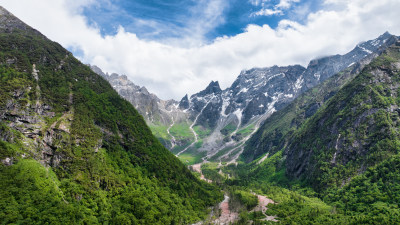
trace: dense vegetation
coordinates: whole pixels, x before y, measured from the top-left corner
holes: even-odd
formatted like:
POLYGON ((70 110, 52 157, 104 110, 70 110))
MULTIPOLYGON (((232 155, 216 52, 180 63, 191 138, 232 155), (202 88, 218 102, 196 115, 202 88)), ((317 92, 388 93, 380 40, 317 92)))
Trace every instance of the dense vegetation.
POLYGON ((341 187, 346 182, 345 180, 365 171, 365 169, 383 161, 398 153, 400 148, 400 134, 397 128, 399 126, 400 118, 397 110, 400 104, 399 91, 395 84, 400 83, 400 75, 396 63, 400 61, 399 47, 393 46, 386 51, 383 55, 377 58, 364 68, 362 72, 332 98, 312 117, 296 130, 290 143, 286 150, 287 158, 287 172, 290 176, 301 177, 305 179, 318 191, 331 186, 341 187))
MULTIPOLYGON (((274 121, 292 129, 286 136, 276 139, 278 148, 268 152, 269 156, 265 159, 262 154, 251 163, 240 162, 237 166, 231 165, 223 169, 224 174, 229 174, 235 178, 226 180, 227 185, 245 188, 267 195, 278 203, 269 207, 268 214, 277 216, 282 224, 398 224, 400 211, 399 204, 399 182, 400 166, 398 122, 400 120, 398 110, 399 106, 400 60, 400 48, 398 42, 369 64, 356 76, 348 81, 336 94, 319 107, 316 113, 307 118, 302 118, 302 122, 295 126, 287 121, 274 121), (285 143, 277 143, 281 140, 290 141, 285 143)), ((295 103, 277 114, 280 118, 288 118, 289 113, 293 114, 292 118, 301 118, 298 114, 304 114, 305 110, 296 111, 296 105, 310 95, 317 87, 299 98, 295 103)), ((251 215, 243 213, 240 223, 244 225, 246 220, 252 219, 251 215)), ((318 92, 313 95, 318 98, 318 92)))
MULTIPOLYGON (((20 25, 0 31, 0 220, 2 224, 187 224, 194 223, 206 217, 207 209, 223 199, 217 187, 199 180, 151 134, 143 119, 131 105, 120 97, 105 80, 83 65, 59 45, 48 40, 30 28, 22 30, 20 25)), ((252 211, 258 203, 255 193, 268 196, 278 204, 270 204, 266 213, 277 218, 281 224, 400 224, 400 135, 398 129, 400 122, 400 48, 398 42, 366 66, 358 65, 333 77, 319 86, 308 91, 283 110, 274 114, 248 143, 241 162, 222 167, 215 163, 203 164, 201 168, 204 176, 224 188, 230 197, 230 206, 240 212, 239 224, 270 224, 262 212, 252 211)), ((192 136, 187 124, 178 124, 170 130, 178 137, 192 136)), ((191 164, 201 161, 201 156, 183 155, 181 159, 191 164)), ((199 144, 210 130, 194 127, 199 135, 199 144)), ((237 132, 244 135, 254 128, 250 126, 237 132)), ((222 130, 228 135, 233 128, 229 125, 222 130)))
POLYGON ((34 224, 94 224, 98 223, 129 224, 184 224, 196 222, 205 216, 207 207, 213 205, 222 199, 222 195, 215 187, 199 180, 151 134, 143 119, 131 104, 121 98, 104 79, 94 73, 59 45, 29 29, 25 30, 14 29, 0 31, 0 113, 1 117, 0 136, 0 200, 0 221, 5 224, 13 223, 34 224), (38 72, 38 80, 33 74, 34 63, 38 72))
MULTIPOLYGON (((294 180, 290 180, 285 176, 280 167, 282 159, 281 154, 277 152, 276 156, 267 159, 261 164, 257 165, 256 163, 248 164, 241 163, 237 166, 231 165, 224 169, 224 172, 237 176, 235 179, 226 180, 225 184, 244 190, 252 190, 260 194, 265 195, 274 200, 278 204, 268 205, 267 215, 277 216, 278 220, 283 224, 396 224, 400 223, 399 216, 400 211, 399 206, 400 186, 400 155, 397 155, 383 162, 376 166, 369 168, 364 174, 353 177, 350 183, 340 188, 333 188, 317 193, 306 184, 294 180)), ((247 224, 250 219, 258 224, 268 223, 260 220, 264 217, 255 217, 254 213, 242 212, 241 219, 237 224, 247 224)))

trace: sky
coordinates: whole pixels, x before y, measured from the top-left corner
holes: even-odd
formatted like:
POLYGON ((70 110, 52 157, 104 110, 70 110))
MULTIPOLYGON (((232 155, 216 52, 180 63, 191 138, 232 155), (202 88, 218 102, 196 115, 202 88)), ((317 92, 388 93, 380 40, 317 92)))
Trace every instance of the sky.
POLYGON ((124 74, 137 85, 143 86, 162 99, 174 99, 179 100, 186 94, 190 95, 202 90, 212 81, 219 81, 222 89, 228 88, 242 71, 256 67, 282 66, 298 64, 306 66, 311 59, 333 54, 343 54, 354 48, 358 43, 375 38, 387 31, 400 36, 400 24, 398 20, 400 0, 169 0, 0 0, 0 4, 23 21, 41 32, 52 40, 58 42, 70 51, 85 64, 98 65, 104 72, 124 74))

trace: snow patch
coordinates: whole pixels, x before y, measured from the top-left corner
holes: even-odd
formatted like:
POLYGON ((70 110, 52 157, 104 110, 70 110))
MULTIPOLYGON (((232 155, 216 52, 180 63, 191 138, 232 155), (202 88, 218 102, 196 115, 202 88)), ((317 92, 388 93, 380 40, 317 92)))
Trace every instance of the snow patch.
POLYGON ((238 109, 234 112, 233 113, 238 119, 240 122, 242 119, 242 111, 244 110, 238 109))
POLYGON ((347 66, 350 67, 356 63, 354 62, 352 62, 352 63, 347 66))
POLYGON ((304 82, 303 76, 300 76, 296 81, 294 85, 294 90, 297 91, 302 88, 302 86, 304 82))
POLYGON ((285 94, 284 96, 287 98, 293 98, 293 94, 285 94))
POLYGON ((314 76, 317 80, 320 80, 320 76, 322 76, 318 73, 315 73, 314 76))
POLYGON ((256 88, 262 85, 265 85, 266 83, 266 81, 265 81, 258 83, 258 84, 253 86, 253 88, 256 88))
POLYGON ((370 54, 372 53, 373 52, 365 48, 360 45, 358 45, 359 48, 365 52, 369 54, 370 54))
MULTIPOLYGON (((381 41, 378 39, 373 40, 371 43, 373 46, 378 46, 379 45, 381 41)), ((385 41, 386 41, 386 40, 385 39, 385 41)))
POLYGON ((266 82, 267 82, 276 77, 281 76, 285 76, 285 74, 283 73, 278 73, 280 74, 276 74, 269 77, 268 78, 266 82))
POLYGON ((241 92, 246 93, 248 90, 248 88, 242 88, 239 92, 238 94, 243 93, 241 92))
POLYGON ((221 111, 221 115, 226 117, 227 115, 225 113, 226 109, 229 105, 230 101, 230 98, 223 98, 223 102, 221 111))

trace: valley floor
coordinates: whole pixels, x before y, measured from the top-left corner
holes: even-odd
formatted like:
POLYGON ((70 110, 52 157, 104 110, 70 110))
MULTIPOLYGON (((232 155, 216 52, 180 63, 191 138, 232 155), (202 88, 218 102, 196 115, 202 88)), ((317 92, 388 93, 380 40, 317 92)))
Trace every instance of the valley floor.
MULTIPOLYGON (((218 204, 218 207, 211 211, 209 215, 207 220, 196 223, 195 225, 208 224, 216 224, 221 225, 236 224, 240 218, 239 214, 245 210, 249 213, 260 213, 265 217, 260 219, 260 221, 265 221, 278 222, 277 217, 267 215, 266 212, 268 210, 267 206, 270 204, 276 204, 274 201, 266 196, 260 195, 251 191, 247 193, 251 195, 257 199, 257 204, 250 210, 245 209, 245 206, 241 205, 243 203, 238 203, 242 206, 238 207, 232 206, 238 204, 237 200, 232 200, 231 196, 235 194, 230 191, 225 189, 224 200, 218 204)), ((202 171, 203 162, 189 166, 190 169, 200 175, 200 179, 205 181, 209 183, 213 183, 212 180, 205 177, 202 171)), ((220 169, 219 174, 221 175, 225 175, 220 169)), ((219 168, 223 165, 219 164, 218 166, 219 168)))

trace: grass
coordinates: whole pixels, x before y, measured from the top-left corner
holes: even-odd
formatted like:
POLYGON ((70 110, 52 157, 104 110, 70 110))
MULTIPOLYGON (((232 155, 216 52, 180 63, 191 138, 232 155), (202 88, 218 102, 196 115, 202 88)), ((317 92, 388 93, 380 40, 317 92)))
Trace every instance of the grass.
POLYGON ((200 140, 194 144, 194 147, 197 149, 201 148, 203 144, 203 140, 200 140))
POLYGON ((178 158, 186 165, 191 165, 199 163, 202 161, 202 156, 200 155, 193 155, 189 153, 184 153, 178 156, 178 158))
POLYGON ((255 124, 253 123, 254 124, 250 124, 250 125, 243 128, 238 131, 237 134, 240 134, 241 136, 245 136, 249 135, 253 132, 255 128, 255 124))
POLYGON ((166 125, 156 124, 149 124, 149 126, 153 134, 154 135, 158 138, 161 138, 166 140, 170 140, 171 138, 167 131, 168 127, 166 125))
POLYGON ((232 122, 231 122, 222 129, 221 128, 221 133, 226 136, 230 134, 236 130, 237 126, 232 122))
POLYGON ((211 133, 211 129, 208 129, 198 125, 199 126, 194 126, 193 128, 198 135, 200 139, 201 138, 202 139, 206 137, 211 133))
POLYGON ((187 147, 191 144, 191 142, 187 142, 186 144, 180 145, 176 145, 173 149, 169 150, 174 154, 177 154, 178 153, 187 147))
POLYGON ((190 127, 188 123, 183 123, 185 122, 176 124, 172 127, 171 126, 170 133, 178 140, 191 139, 192 141, 193 137, 193 134, 189 127, 190 127))
POLYGON ((221 156, 225 154, 231 150, 235 147, 237 147, 236 146, 232 147, 229 147, 225 148, 217 153, 208 160, 215 161, 221 156))

